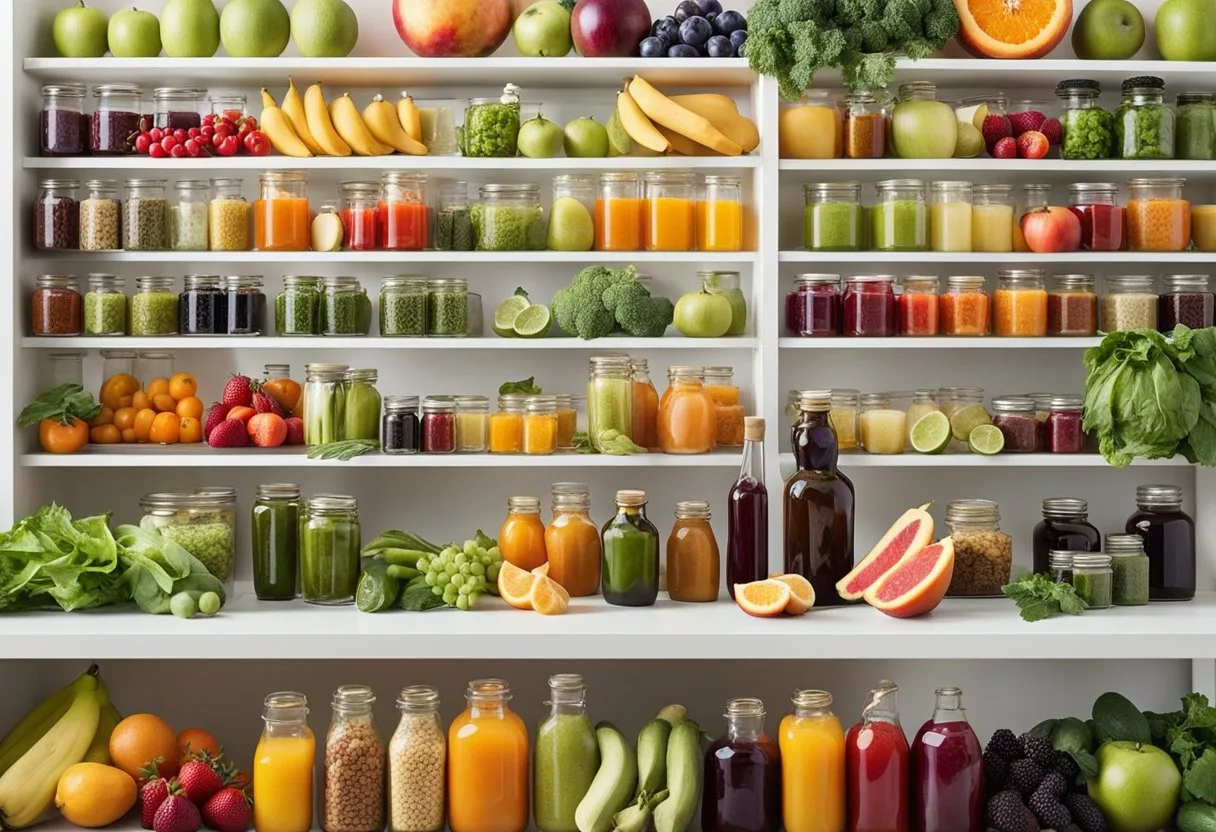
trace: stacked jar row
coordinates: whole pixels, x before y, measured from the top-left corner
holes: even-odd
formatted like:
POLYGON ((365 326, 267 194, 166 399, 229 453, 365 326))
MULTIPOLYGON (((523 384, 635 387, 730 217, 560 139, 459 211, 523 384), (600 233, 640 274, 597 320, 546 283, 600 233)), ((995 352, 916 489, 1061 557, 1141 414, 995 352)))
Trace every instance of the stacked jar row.
POLYGON ((1112 114, 1097 103, 1101 93, 1100 84, 1095 80, 1081 79, 1064 81, 1056 86, 1056 95, 1062 102, 1061 124, 1062 128, 1061 157, 1073 160, 1109 159, 1168 159, 1207 160, 1216 159, 1216 94, 1209 91, 1185 91, 1177 93, 1175 108, 1167 102, 1163 78, 1152 76, 1140 76, 1124 80, 1121 86, 1122 99, 1112 114))
POLYGON ((1180 324, 1196 329, 1214 326, 1214 298, 1207 275, 1163 275, 1160 296, 1155 291, 1153 275, 1106 276, 1106 292, 1099 301, 1094 274, 1058 274, 1051 277, 1050 290, 1046 274, 1038 269, 998 271, 996 290, 988 294, 983 276, 949 276, 943 292, 938 276, 908 276, 899 281, 901 292, 896 293, 896 278, 889 275, 866 275, 804 274, 796 276, 785 301, 785 328, 791 335, 804 337, 981 336, 994 335, 1004 337, 1093 336, 1098 333, 1147 328, 1169 333, 1180 324))
POLYGON ((585 428, 584 397, 572 394, 542 395, 503 394, 499 396, 496 413, 491 413, 489 398, 482 395, 426 396, 389 396, 385 398, 380 439, 385 454, 445 453, 476 453, 548 455, 560 450, 574 450, 576 432, 585 428))
MULTIPOLYGON (((469 292, 465 278, 428 278, 408 276, 382 278, 379 296, 379 335, 387 337, 460 337, 480 333, 482 319, 480 295, 469 292)), ((372 301, 358 279, 353 277, 287 276, 275 303, 275 325, 277 334, 284 336, 364 336, 369 334, 372 320, 372 301)))

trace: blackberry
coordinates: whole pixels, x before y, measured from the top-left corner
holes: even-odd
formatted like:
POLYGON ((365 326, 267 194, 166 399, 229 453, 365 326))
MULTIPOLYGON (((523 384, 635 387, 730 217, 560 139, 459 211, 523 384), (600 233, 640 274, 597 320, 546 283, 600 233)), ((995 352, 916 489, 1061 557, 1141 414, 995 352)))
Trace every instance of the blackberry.
POLYGON ((994 732, 987 745, 986 749, 1000 756, 1009 761, 1020 759, 1024 756, 1021 744, 1010 729, 999 729, 994 732))
POLYGON ((1042 766, 1049 767, 1053 764, 1055 751, 1049 739, 1028 734, 1023 734, 1019 741, 1024 755, 1042 766))
POLYGON ((1094 801, 1088 795, 1077 793, 1064 796, 1063 802, 1081 832, 1108 832, 1108 826, 1102 813, 1094 801))
POLYGON ((999 832, 1027 832, 1026 809, 1019 794, 1011 789, 997 793, 988 803, 986 816, 988 827, 999 832))
POLYGON ((1028 806, 1042 826, 1057 830, 1061 830, 1072 822, 1071 814, 1058 798, 1049 792, 1041 789, 1033 794, 1027 803, 1028 806))
POLYGON ((1033 794, 1043 780, 1045 773, 1042 768, 1032 760, 1024 759, 1015 761, 1009 766, 1008 784, 1021 793, 1023 797, 1028 798, 1033 794))
POLYGON ((1065 752, 1061 751, 1056 751, 1051 769, 1063 776, 1070 786, 1076 783, 1080 770, 1072 756, 1065 752))
POLYGON ((1069 789, 1069 783, 1061 774, 1051 771, 1046 774, 1036 790, 1036 792, 1042 791, 1052 795, 1058 800, 1068 793, 1069 789))
POLYGON ((983 756, 983 766, 989 794, 995 794, 1003 790, 1007 785, 1009 770, 1009 762, 997 754, 991 751, 984 751, 983 756))

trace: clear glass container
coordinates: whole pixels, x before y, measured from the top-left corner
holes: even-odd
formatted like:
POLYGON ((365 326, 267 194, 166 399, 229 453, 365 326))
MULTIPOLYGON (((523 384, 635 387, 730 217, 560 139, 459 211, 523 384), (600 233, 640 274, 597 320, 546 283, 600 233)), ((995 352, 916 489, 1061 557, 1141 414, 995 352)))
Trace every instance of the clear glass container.
POLYGON ((939 278, 935 276, 911 275, 903 279, 903 292, 897 296, 898 330, 901 335, 913 337, 935 336, 939 334, 939 278))
POLYGON ((306 603, 322 605, 344 605, 353 603, 360 570, 361 531, 356 498, 346 495, 318 494, 305 502, 301 514, 300 549, 301 596, 306 603))
POLYGON ((1053 453, 1081 453, 1085 451, 1086 437, 1083 425, 1083 397, 1073 395, 1053 396, 1049 404, 1049 411, 1047 419, 1043 426, 1044 434, 1043 450, 1053 453))
POLYGON ((717 432, 716 403, 704 385, 703 367, 677 365, 668 368, 669 388, 660 400, 658 415, 658 434, 659 448, 666 454, 694 454, 707 453, 715 448, 717 432))
POLYGON ((419 400, 418 396, 385 396, 383 402, 383 414, 381 428, 381 451, 387 454, 414 454, 419 452, 421 442, 420 429, 419 400))
POLYGON ((1012 198, 1012 186, 1004 184, 984 184, 973 187, 971 218, 971 250, 977 252, 1012 252, 1013 246, 1014 208, 1012 198))
POLYGON ((468 196, 468 183, 463 179, 443 183, 440 189, 439 201, 436 212, 435 248, 442 251, 472 251, 475 246, 473 228, 468 196))
POLYGON ((895 106, 891 118, 894 155, 899 158, 949 158, 953 156, 957 139, 957 120, 950 105, 938 100, 935 84, 920 81, 901 84, 898 93, 898 102, 895 106))
POLYGON ((844 731, 832 708, 833 696, 826 691, 803 689, 794 691, 792 699, 793 711, 782 719, 779 732, 782 784, 781 792, 783 827, 788 832, 810 832, 814 830, 844 830, 846 826, 845 784, 846 776, 844 731))
POLYGON ((340 194, 338 210, 344 230, 343 249, 349 251, 373 251, 383 247, 384 235, 380 214, 381 196, 381 186, 378 182, 348 181, 340 184, 340 194))
POLYGON ((543 251, 547 244, 547 225, 541 203, 539 185, 532 183, 482 185, 479 190, 479 201, 470 209, 477 251, 543 251))
POLYGON ((907 405, 906 416, 906 426, 907 432, 905 450, 912 450, 911 436, 913 428, 918 421, 926 415, 932 412, 940 412, 941 408, 938 402, 938 391, 933 388, 922 388, 912 391, 912 396, 907 405))
POLYGON ((509 158, 517 155, 517 138, 520 127, 520 87, 507 83, 501 96, 492 98, 469 98, 466 103, 460 149, 464 156, 509 158))
POLYGON ((171 379, 175 372, 175 356, 173 352, 155 351, 140 351, 137 355, 137 361, 135 377, 148 384, 157 379, 171 379))
POLYGON ((744 212, 740 176, 706 175, 704 182, 696 203, 696 238, 698 251, 738 252, 743 249, 744 212))
MULTIPOLYGON (((418 108, 421 132, 421 140, 432 156, 448 156, 461 154, 462 150, 458 143, 453 106, 425 106, 418 108)), ((403 91, 402 97, 409 97, 408 92, 403 91)))
POLYGON ((96 101, 92 118, 90 150, 93 156, 107 156, 126 155, 134 152, 134 139, 141 130, 141 111, 140 102, 142 91, 138 86, 127 84, 102 84, 93 87, 93 95, 96 101))
POLYGON ((234 489, 223 490, 217 489, 210 492, 169 492, 144 494, 139 501, 143 515, 139 525, 142 529, 155 531, 165 538, 179 544, 198 560, 210 574, 230 589, 235 569, 236 494, 234 489))
POLYGON ((955 686, 936 689, 936 702, 932 716, 921 727, 915 736, 910 751, 912 777, 911 790, 911 819, 908 827, 920 830, 981 830, 985 828, 985 779, 981 745, 967 718, 962 702, 962 691, 955 686))
POLYGON ((444 829, 446 781, 446 738, 439 712, 439 693, 431 686, 416 685, 403 688, 397 700, 397 707, 401 714, 400 721, 388 747, 388 832, 440 832, 444 829))
POLYGON ((733 367, 706 366, 704 370, 704 381, 706 390, 714 401, 716 406, 716 445, 720 447, 741 447, 743 443, 745 408, 740 404, 740 394, 739 387, 733 383, 733 367))
POLYGON ((80 335, 83 327, 83 299, 80 293, 78 278, 70 275, 42 275, 37 278, 31 305, 31 329, 34 336, 67 336, 80 335))
POLYGON ((469 683, 466 694, 467 708, 450 725, 448 739, 448 826, 451 832, 521 832, 528 827, 530 797, 529 790, 529 730, 520 716, 509 708, 511 693, 509 685, 501 679, 479 679, 469 683), (496 783, 494 790, 486 790, 485 783, 496 783))
POLYGON ((378 372, 374 369, 348 369, 345 374, 344 421, 342 438, 346 440, 379 440, 382 404, 382 398, 376 386, 378 379, 378 372))
POLYGON ((311 447, 336 442, 344 438, 346 399, 346 374, 349 368, 346 364, 324 363, 305 364, 305 383, 303 388, 305 444, 311 447))
POLYGON ((853 275, 845 278, 842 303, 843 333, 846 337, 891 337, 897 335, 897 303, 894 292, 894 277, 890 275, 853 275))
POLYGON ((805 337, 828 337, 840 335, 842 324, 841 289, 841 276, 837 274, 801 274, 794 277, 794 288, 785 295, 785 324, 790 335, 805 337))
POLYGON ((658 425, 659 395, 650 376, 648 360, 643 358, 631 357, 632 379, 632 417, 630 438, 638 445, 649 450, 658 449, 658 425))
POLYGON ((1150 561, 1149 582, 1149 601, 1187 601, 1194 597, 1196 586, 1196 553, 1195 522, 1183 509, 1183 489, 1175 485, 1139 485, 1136 490, 1137 511, 1127 519, 1124 530, 1127 534, 1138 534, 1143 538, 1145 551, 1150 561))
POLYGON ((927 217, 924 181, 914 179, 881 180, 875 184, 877 202, 869 211, 871 218, 871 241, 874 249, 880 251, 924 251, 928 249, 927 217))
POLYGON ((591 503, 589 489, 585 483, 555 483, 551 489, 552 520, 545 530, 546 559, 549 566, 548 576, 559 584, 573 597, 593 596, 599 593, 602 564, 602 548, 599 527, 590 516, 591 503))
POLYGON ((118 194, 118 183, 114 180, 89 180, 85 186, 88 192, 86 198, 79 203, 79 250, 86 251, 119 250, 122 246, 122 204, 118 194))
POLYGON ((227 334, 227 302, 221 287, 221 278, 217 275, 192 275, 185 275, 182 291, 178 299, 179 318, 177 332, 182 335, 208 335, 227 334))
POLYGON ((210 96, 208 102, 211 114, 217 119, 226 119, 234 123, 239 123, 246 113, 247 105, 246 96, 239 94, 223 94, 210 96))
POLYGON ((522 452, 523 442, 523 416, 527 397, 520 394, 505 394, 498 397, 498 411, 489 417, 489 451, 495 454, 517 454, 522 452))
POLYGON ((1122 82, 1122 100, 1114 112, 1115 156, 1122 159, 1173 159, 1175 154, 1175 111, 1164 98, 1165 83, 1161 78, 1153 76, 1135 76, 1122 82))
POLYGON ((537 729, 534 759, 533 808, 536 827, 542 832, 560 832, 577 829, 576 813, 582 797, 589 791, 600 761, 595 728, 585 711, 586 689, 582 675, 562 673, 550 676, 548 710, 537 729))
POLYGON ((733 698, 726 703, 727 732, 710 745, 705 755, 702 829, 716 832, 728 830, 777 830, 781 824, 781 791, 780 752, 777 744, 764 730, 765 709, 761 700, 753 698, 733 698))
POLYGON ((173 278, 164 276, 144 276, 136 278, 136 292, 131 296, 129 306, 129 328, 131 336, 156 336, 177 334, 179 321, 179 298, 173 287, 173 278))
POLYGON ((558 421, 556 446, 558 450, 572 450, 574 446, 574 433, 586 431, 586 396, 581 394, 558 394, 556 398, 557 402, 557 415, 558 421))
MULTIPOLYGON (((831 404, 829 412, 829 422, 836 434, 839 451, 854 451, 861 447, 860 440, 859 415, 861 394, 859 390, 838 388, 830 390, 831 404)), ((795 396, 795 407, 797 400, 795 396)))
POLYGON ((422 401, 421 432, 422 438, 421 447, 422 453, 453 453, 455 449, 455 416, 456 404, 454 399, 449 397, 429 396, 422 401))
POLYGON ((319 312, 320 334, 326 336, 364 336, 369 334, 372 315, 372 302, 356 277, 325 277, 323 281, 323 292, 320 297, 319 312))
POLYGON ((1105 538, 1105 552, 1111 559, 1112 582, 1111 595, 1112 604, 1116 606, 1134 606, 1147 604, 1149 600, 1150 561, 1145 552, 1143 538, 1137 534, 1108 534, 1105 538))
POLYGON ((992 402, 992 424, 1000 430, 1004 438, 1003 453, 1032 453, 1038 450, 1039 425, 1036 418, 1034 401, 1027 397, 1009 396, 994 398, 992 402))
POLYGON ((263 277, 255 275, 231 275, 225 277, 223 281, 227 311, 226 316, 227 330, 222 334, 235 335, 261 335, 265 329, 266 311, 263 277))
POLYGON ((123 248, 128 251, 164 251, 170 249, 169 206, 166 196, 166 181, 162 179, 128 179, 126 183, 127 197, 123 204, 123 248))
POLYGON ((541 510, 539 497, 517 495, 509 498, 507 502, 508 509, 507 516, 499 531, 497 538, 504 561, 526 571, 541 568, 546 561, 545 530, 540 517, 541 510))
POLYGON ((929 191, 929 246, 932 251, 943 252, 962 252, 971 251, 973 242, 972 183, 964 181, 936 181, 931 183, 929 191))
POLYGON ((379 298, 379 335, 389 337, 421 337, 426 335, 428 290, 426 278, 403 276, 387 277, 382 280, 379 298))
POLYGON ((260 196, 253 204, 254 248, 260 251, 308 251, 311 246, 311 225, 308 192, 308 173, 301 170, 282 170, 278 171, 266 171, 260 174, 260 196))
POLYGON ((327 736, 321 785, 321 824, 324 832, 380 832, 384 825, 385 805, 385 748, 375 724, 373 709, 376 698, 371 688, 364 685, 342 685, 335 691, 332 701, 333 717, 327 736))
POLYGON ((847 733, 845 744, 846 789, 848 814, 847 827, 852 832, 880 832, 908 827, 911 798, 908 786, 910 777, 909 746, 899 717, 898 688, 892 681, 882 680, 870 693, 859 720, 847 733))
POLYGON ((470 318, 468 284, 464 278, 436 278, 427 281, 426 334, 431 337, 463 337, 468 334, 470 318))
POLYGON ((1106 292, 1101 299, 1102 315, 1101 327, 1104 332, 1122 331, 1141 328, 1156 329, 1158 322, 1158 297, 1153 288, 1155 279, 1148 275, 1106 276, 1106 292))
POLYGON ((35 203, 34 220, 34 242, 36 250, 45 251, 74 250, 78 248, 80 241, 80 204, 77 197, 79 185, 75 180, 57 179, 47 179, 39 181, 39 193, 35 203))
POLYGON ((940 331, 943 335, 968 337, 987 336, 991 331, 991 299, 984 289, 985 279, 981 276, 959 276, 947 277, 947 291, 939 296, 939 309, 940 331))
POLYGON ((1179 324, 1195 329, 1210 327, 1214 325, 1214 296, 1209 287, 1209 276, 1200 274, 1163 275, 1158 305, 1158 324, 1162 332, 1169 333, 1179 324))
POLYGON ((650 170, 643 174, 644 189, 643 248, 648 251, 694 251, 697 243, 695 225, 696 174, 692 171, 683 169, 650 170))
POLYGON ((429 206, 427 196, 427 174, 387 170, 382 176, 379 209, 379 229, 382 247, 389 251, 422 251, 427 247, 429 239, 429 206))
POLYGON ((48 353, 46 357, 49 368, 48 379, 46 383, 46 389, 51 390, 66 384, 74 384, 83 388, 83 359, 86 351, 80 350, 48 353))
POLYGON ((1018 252, 1029 252, 1030 250, 1021 231, 1021 222, 1025 215, 1035 210, 1050 206, 1052 202, 1052 184, 1030 183, 1022 185, 1015 207, 1015 221, 1013 227, 1013 251, 1018 252))
POLYGON ((633 370, 629 355, 610 355, 594 356, 590 358, 587 398, 589 439, 594 447, 602 453, 606 444, 620 434, 632 438, 633 406, 633 370))
POLYGON ((608 604, 619 606, 653 606, 657 598, 659 587, 660 561, 658 531, 646 515, 647 496, 643 490, 618 490, 615 499, 617 511, 614 517, 605 524, 602 530, 602 594, 608 604))
POLYGON ((558 415, 557 397, 537 395, 528 397, 525 403, 525 411, 522 430, 522 453, 529 455, 548 455, 554 453, 557 447, 558 415))
POLYGON ((636 251, 642 249, 643 202, 640 182, 637 173, 629 171, 601 173, 599 191, 594 210, 594 251, 636 251))
POLYGON ((804 247, 809 251, 860 251, 862 243, 862 220, 863 212, 860 202, 861 186, 856 182, 809 183, 804 186, 804 204, 803 221, 804 247))
POLYGON ((1123 249, 1125 242, 1125 209, 1118 204, 1118 185, 1114 183, 1094 183, 1087 182, 1071 184, 1069 188, 1070 198, 1069 210, 1077 216, 1081 225, 1081 249, 1094 251, 1117 251, 1123 249))
POLYGON ((1097 332, 1098 318, 1098 299, 1094 289, 1096 280, 1093 274, 1058 274, 1052 276, 1052 287, 1047 296, 1047 336, 1093 337, 1097 332))
POLYGON ((42 109, 40 113, 39 144, 41 157, 65 157, 85 155, 89 149, 90 120, 84 111, 84 100, 87 90, 87 85, 75 83, 42 86, 42 109))
POLYGON ((245 251, 249 250, 250 232, 250 206, 242 194, 243 180, 238 178, 215 178, 210 181, 212 194, 208 207, 208 221, 209 246, 211 251, 245 251))
POLYGON ((1216 96, 1212 92, 1198 91, 1185 91, 1177 93, 1176 108, 1175 152, 1176 158, 1188 160, 1212 160, 1216 151, 1216 96))
POLYGON ((1058 551, 1054 550, 1049 552, 1048 559, 1048 572, 1055 583, 1072 584, 1073 562, 1074 553, 1070 551, 1058 551))
POLYGON ((294 484, 268 484, 258 486, 251 514, 253 578, 255 594, 259 600, 291 600, 296 597, 299 573, 299 537, 300 487, 294 484))
POLYGON ((1062 135, 1060 150, 1062 158, 1068 160, 1098 160, 1112 158, 1114 146, 1114 120, 1112 114, 1098 104, 1101 92, 1099 82, 1086 79, 1060 81, 1054 92, 1061 103, 1062 111, 1061 117, 1062 135))
POLYGON ((727 299, 732 308, 732 322, 725 335, 729 337, 742 335, 746 332, 748 315, 747 301, 741 289, 741 280, 740 273, 736 271, 714 270, 703 270, 696 273, 700 279, 702 291, 721 295, 727 299))
POLYGON ((206 94, 206 90, 187 88, 172 88, 166 87, 153 90, 154 126, 166 130, 175 131, 179 129, 188 130, 202 127, 202 103, 206 94))
POLYGON ((953 539, 955 551, 955 566, 947 596, 964 597, 1001 596, 1001 587, 1009 582, 1012 564, 1012 536, 999 528, 1000 514, 998 503, 981 499, 952 500, 946 507, 945 524, 953 539))
POLYGON ((782 101, 779 113, 779 156, 784 159, 827 159, 838 158, 842 156, 843 117, 834 92, 822 89, 808 89, 795 101, 782 101))
POLYGON ((907 426, 906 411, 893 407, 890 394, 862 394, 860 398, 860 413, 858 421, 858 435, 860 447, 868 453, 887 455, 903 453, 906 443, 907 426))
POLYGON ((1017 270, 1002 270, 998 272, 997 287, 992 296, 993 308, 993 335, 1007 337, 1041 337, 1047 334, 1048 297, 1045 285, 1045 273, 1038 269, 1021 269, 1017 270))
POLYGON ((1102 553, 1078 553, 1073 555, 1073 586, 1077 593, 1088 605, 1088 609, 1104 609, 1112 606, 1112 593, 1113 575, 1110 555, 1102 553))
POLYGON ((489 406, 487 397, 478 395, 455 396, 455 451, 462 453, 484 453, 488 450, 489 430, 489 406))
POLYGON ((274 829, 283 832, 308 832, 313 826, 313 788, 316 747, 315 738, 307 723, 307 699, 301 692, 277 692, 266 697, 263 715, 264 729, 255 752, 251 784, 263 795, 254 805, 253 824, 256 829, 274 829))
POLYGON ((885 155, 886 141, 886 124, 887 114, 884 100, 879 100, 869 91, 858 91, 846 95, 840 104, 843 114, 843 152, 845 157, 866 159, 881 158, 885 155))
MULTIPOLYGON (((121 350, 101 350, 100 354, 103 360, 103 369, 102 374, 103 384, 118 374, 128 375, 137 380, 137 382, 142 381, 143 376, 137 373, 136 365, 137 353, 133 351, 121 350)), ((158 377, 155 375, 148 375, 148 380, 158 377)))
POLYGON ((289 275, 284 277, 284 288, 276 295, 275 308, 275 332, 281 336, 309 336, 321 334, 322 279, 318 277, 289 275))

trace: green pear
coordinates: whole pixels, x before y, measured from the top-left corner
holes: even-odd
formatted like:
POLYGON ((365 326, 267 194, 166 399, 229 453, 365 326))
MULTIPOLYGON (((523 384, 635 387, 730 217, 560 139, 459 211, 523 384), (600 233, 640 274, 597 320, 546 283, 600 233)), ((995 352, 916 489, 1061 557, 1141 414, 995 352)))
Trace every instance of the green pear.
POLYGON ((219 21, 220 16, 211 0, 168 0, 161 14, 160 33, 165 53, 170 58, 205 58, 214 56, 220 45, 219 21))
POLYGON ((302 55, 309 58, 338 58, 348 56, 355 48, 359 34, 358 16, 344 0, 299 0, 291 11, 290 20, 291 36, 302 55))

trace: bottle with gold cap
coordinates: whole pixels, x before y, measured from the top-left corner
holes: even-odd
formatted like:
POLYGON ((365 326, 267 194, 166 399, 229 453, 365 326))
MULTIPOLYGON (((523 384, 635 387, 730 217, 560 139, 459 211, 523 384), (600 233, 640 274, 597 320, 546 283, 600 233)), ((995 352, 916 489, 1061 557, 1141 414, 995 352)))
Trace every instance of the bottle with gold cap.
POLYGON ((729 493, 727 504, 727 535, 726 564, 728 593, 734 598, 734 585, 763 580, 768 572, 768 496, 765 484, 764 453, 765 420, 761 417, 745 417, 744 422, 744 443, 741 467, 738 478, 729 493))
POLYGON ((627 606, 649 606, 654 604, 658 594, 660 561, 658 531, 645 515, 647 500, 645 491, 621 490, 616 493, 617 514, 602 529, 603 564, 602 569, 602 593, 609 604, 627 606))

